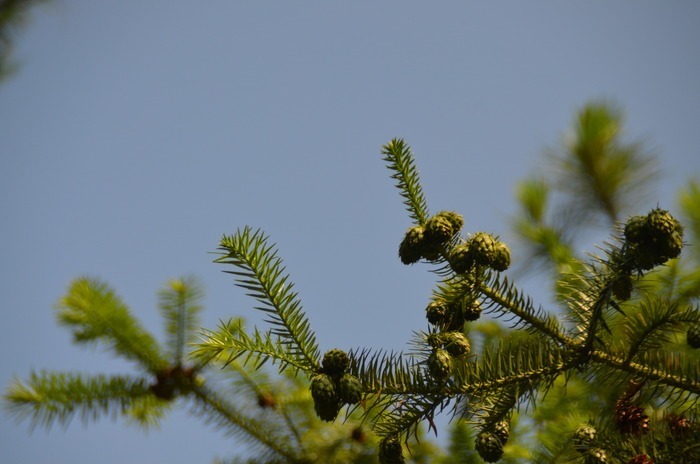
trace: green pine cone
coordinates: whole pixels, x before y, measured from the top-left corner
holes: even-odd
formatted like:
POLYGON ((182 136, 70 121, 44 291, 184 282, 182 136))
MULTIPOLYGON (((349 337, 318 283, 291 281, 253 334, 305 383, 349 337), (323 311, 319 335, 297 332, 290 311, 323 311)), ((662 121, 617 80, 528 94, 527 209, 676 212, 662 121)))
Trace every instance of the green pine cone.
POLYGON ((485 461, 490 463, 497 462, 503 456, 503 444, 499 438, 494 433, 488 432, 480 432, 476 439, 475 448, 480 457, 485 461))
POLYGON ((502 444, 505 444, 508 440, 510 432, 510 426, 509 422, 504 420, 496 423, 493 427, 493 432, 496 437, 499 438, 502 444))
POLYGON ((468 338, 461 332, 454 331, 450 332, 444 333, 442 339, 444 349, 452 356, 459 357, 467 355, 470 351, 470 344, 468 338))
POLYGON ((482 312, 482 309, 479 300, 470 300, 464 303, 463 310, 463 316, 465 321, 475 321, 479 319, 482 312))
POLYGON ((492 264, 496 255, 496 248, 497 240, 490 234, 481 232, 476 234, 469 240, 468 245, 475 263, 478 264, 487 266, 492 264))
POLYGON ((671 234, 676 228, 677 221, 675 219, 668 211, 656 208, 648 214, 646 219, 649 230, 653 237, 665 237, 671 234))
POLYGON ((625 235, 630 245, 628 249, 628 256, 632 258, 633 264, 638 270, 649 270, 679 256, 683 245, 683 226, 667 211, 659 209, 653 209, 642 221, 638 215, 629 220, 625 228, 625 235))
POLYGON ((321 401, 325 402, 337 398, 335 384, 332 379, 332 378, 325 374, 319 374, 314 377, 311 382, 311 393, 314 401, 321 401))
POLYGON ((611 288, 613 295, 618 301, 623 302, 628 300, 631 296, 633 288, 632 277, 628 274, 623 274, 613 281, 611 288))
POLYGON ((452 222, 446 217, 439 215, 437 215, 430 218, 425 225, 425 240, 429 247, 442 245, 451 239, 451 238, 456 232, 453 227, 452 222))
POLYGON ((314 408, 317 415, 320 419, 326 422, 333 422, 337 418, 341 405, 337 399, 333 401, 323 402, 318 401, 314 403, 314 408))
POLYGON ((644 216, 632 216, 627 222, 624 229, 624 235, 627 241, 634 244, 637 244, 647 240, 650 234, 647 224, 647 218, 644 216))
POLYGON ((356 376, 350 374, 346 374, 341 377, 338 386, 338 396, 341 403, 355 405, 362 399, 363 388, 361 382, 356 376))
POLYGON ((509 247, 504 243, 499 241, 496 245, 495 253, 493 261, 491 264, 491 268, 499 272, 505 271, 510 267, 511 261, 511 257, 509 247))
POLYGON ((441 259, 442 246, 437 243, 433 243, 427 240, 425 240, 424 247, 422 251, 422 257, 429 261, 437 261, 441 259))
POLYGON ((423 254, 424 242, 424 228, 421 226, 416 226, 409 229, 406 233, 399 247, 399 257, 403 264, 412 264, 420 260, 423 254))
POLYGON ((661 255, 669 259, 677 258, 680 254, 683 246, 683 234, 681 228, 681 232, 674 231, 662 240, 660 240, 659 245, 659 250, 661 255))
POLYGON ((379 458, 380 464, 403 464, 406 462, 403 454, 402 446, 397 437, 393 436, 387 436, 379 442, 379 458))
POLYGON ((578 451, 585 452, 590 448, 594 441, 596 436, 597 430, 592 426, 587 424, 578 427, 573 433, 573 442, 575 447, 578 451))
POLYGON ((442 299, 438 299, 429 303, 426 309, 426 315, 428 322, 434 325, 441 325, 447 321, 448 313, 448 307, 446 301, 442 299))
POLYGON ((446 379, 451 374, 451 356, 445 350, 437 349, 432 352, 427 361, 428 370, 431 376, 437 380, 441 381, 446 379))
POLYGON ((443 335, 440 333, 431 333, 426 337, 426 341, 428 345, 435 349, 439 348, 443 346, 443 335))
POLYGON ((339 349, 333 349, 326 352, 324 355, 322 363, 324 373, 336 378, 342 376, 348 369, 350 364, 350 360, 346 353, 339 349))
POLYGON ((455 212, 451 211, 442 211, 438 213, 437 212, 436 216, 445 218, 449 221, 452 227, 452 235, 458 234, 464 224, 463 216, 455 212))
POLYGON ((451 267, 456 274, 461 274, 466 272, 472 268, 474 261, 467 244, 462 244, 453 248, 450 254, 449 261, 451 267))
POLYGON ((691 325, 686 334, 687 338, 687 344, 691 346, 692 348, 696 349, 700 348, 700 323, 696 323, 691 325))
POLYGON ((314 403, 314 407, 318 417, 327 422, 332 422, 337 416, 340 409, 340 404, 336 392, 336 387, 331 377, 325 374, 321 374, 313 377, 311 384, 311 392, 314 403))
POLYGON ((608 462, 608 456, 606 451, 602 449, 596 448, 598 449, 592 449, 588 452, 585 460, 586 464, 604 464, 608 462))

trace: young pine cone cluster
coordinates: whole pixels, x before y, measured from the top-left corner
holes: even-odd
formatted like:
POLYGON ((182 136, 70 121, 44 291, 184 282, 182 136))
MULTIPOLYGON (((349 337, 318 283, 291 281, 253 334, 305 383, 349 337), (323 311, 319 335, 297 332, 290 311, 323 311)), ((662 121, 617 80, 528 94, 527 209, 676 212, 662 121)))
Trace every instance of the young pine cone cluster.
POLYGON ((335 420, 343 404, 356 404, 362 399, 363 388, 359 379, 348 372, 350 365, 350 359, 344 351, 337 349, 332 349, 325 353, 322 363, 322 371, 312 379, 310 388, 317 416, 324 421, 331 422, 335 420))
POLYGON ((399 247, 399 256, 403 264, 412 264, 423 258, 430 261, 434 261, 438 260, 445 246, 453 237, 459 233, 463 225, 463 217, 457 213, 448 211, 442 211, 429 219, 424 225, 414 226, 407 231, 399 247))
POLYGON ((616 300, 622 302, 630 298, 633 290, 632 271, 646 271, 665 263, 670 259, 678 257, 683 246, 683 229, 680 223, 667 211, 658 208, 651 211, 645 216, 633 216, 626 223, 624 229, 625 245, 621 254, 622 261, 621 272, 611 284, 611 291, 616 300))
POLYGON ((438 261, 443 255, 447 258, 453 270, 458 274, 467 272, 475 266, 487 267, 497 271, 504 271, 510 266, 511 260, 509 247, 490 234, 482 232, 475 234, 465 243, 453 247, 453 238, 458 235, 463 225, 463 217, 456 212, 448 211, 442 211, 428 219, 425 224, 412 227, 407 231, 399 247, 399 256, 403 264, 412 264, 422 259, 430 261, 438 261))
POLYGON ((510 267, 511 261, 510 251, 507 245, 488 233, 480 232, 472 236, 466 243, 456 246, 451 252, 449 258, 450 265, 455 272, 459 274, 467 272, 476 266, 480 266, 487 267, 500 272, 504 271, 510 267))
POLYGON ((647 216, 633 216, 627 222, 624 229, 624 234, 626 241, 626 256, 631 267, 642 271, 651 269, 679 256, 683 245, 683 227, 668 211, 657 208, 649 212, 647 216))
POLYGON ((470 344, 468 339, 462 332, 456 331, 437 333, 431 334, 428 338, 428 343, 433 349, 431 354, 427 360, 427 366, 429 374, 438 381, 442 381, 448 378, 452 369, 452 362, 453 358, 459 358, 467 355, 470 351, 470 344))
POLYGON ((572 439, 574 447, 582 456, 586 464, 604 464, 608 462, 608 455, 605 450, 596 446, 596 439, 597 431, 591 424, 584 424, 575 429, 572 435, 572 439))

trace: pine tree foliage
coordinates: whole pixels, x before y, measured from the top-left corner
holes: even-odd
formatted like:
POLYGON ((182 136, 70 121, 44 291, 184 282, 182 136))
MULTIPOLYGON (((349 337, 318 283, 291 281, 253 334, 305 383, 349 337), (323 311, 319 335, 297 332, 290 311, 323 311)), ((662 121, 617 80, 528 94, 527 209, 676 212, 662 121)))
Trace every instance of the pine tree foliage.
POLYGON ((40 372, 31 374, 26 382, 15 381, 8 389, 7 398, 10 404, 9 411, 21 419, 28 417, 32 423, 32 428, 38 425, 48 427, 57 422, 65 426, 78 414, 84 423, 96 420, 101 416, 110 415, 114 417, 118 414, 124 415, 145 426, 152 425, 161 416, 166 405, 156 400, 150 392, 147 379, 118 376, 108 376, 100 375, 87 377, 73 373, 40 372), (67 398, 66 392, 71 392, 67 398))
MULTIPOLYGON (((14 379, 4 394, 5 409, 19 420, 29 421, 31 427, 49 428, 54 424, 67 425, 78 416, 85 424, 107 417, 114 419, 119 417, 144 428, 154 428, 176 404, 186 407, 206 424, 246 445, 250 458, 238 456, 216 462, 295 463, 327 462, 333 464, 377 464, 377 438, 363 423, 359 412, 347 411, 343 423, 331 424, 317 419, 307 382, 288 368, 280 378, 256 365, 252 369, 225 354, 203 358, 192 353, 198 325, 197 317, 202 309, 203 288, 197 279, 190 277, 171 279, 158 291, 158 307, 165 324, 165 348, 161 346, 135 319, 126 305, 108 285, 99 279, 82 277, 73 281, 57 306, 58 321, 73 331, 76 343, 102 343, 115 354, 137 361, 138 372, 130 375, 87 375, 70 372, 34 372, 25 380, 14 379), (168 360, 160 356, 162 352, 169 353, 168 360)), ((441 454, 428 440, 411 443, 417 458, 410 462, 429 462, 429 458, 441 454)), ((245 339, 243 320, 233 319, 223 326, 230 338, 245 339)), ((272 354, 288 358, 285 345, 278 343, 270 349, 272 354)), ((259 346, 262 335, 255 340, 248 340, 248 347, 259 346)))
MULTIPOLYGON (((264 336, 256 332, 253 339, 263 347, 264 360, 271 356, 283 363, 282 367, 293 366, 308 372, 320 370, 320 352, 313 332, 301 306, 301 302, 291 283, 273 244, 268 244, 268 237, 261 231, 246 227, 233 235, 222 237, 220 248, 222 255, 216 262, 235 266, 240 270, 226 272, 237 276, 236 284, 246 290, 260 305, 255 308, 264 312, 268 317, 267 321, 273 328, 264 336), (280 357, 272 356, 277 353, 280 357)), ((224 340, 220 340, 213 333, 209 334, 213 344, 219 346, 226 343, 226 336, 231 335, 223 329, 224 340)), ((228 338, 235 344, 234 338, 228 338)), ((235 346, 228 347, 235 350, 235 346)))
POLYGON ((573 131, 573 136, 565 143, 562 152, 552 155, 559 170, 557 186, 567 197, 567 206, 572 207, 578 221, 596 214, 605 215, 611 224, 622 219, 621 214, 635 204, 641 196, 648 191, 647 184, 656 174, 652 156, 644 150, 641 141, 628 142, 622 141, 623 119, 622 111, 610 102, 592 102, 578 112, 573 131))
MULTIPOLYGON (((493 244, 479 234, 463 237, 445 221, 429 216, 412 153, 402 140, 394 140, 384 147, 383 153, 411 218, 423 229, 410 228, 399 252, 406 265, 421 259, 442 263, 438 273, 441 277, 428 310, 432 331, 417 338, 426 344, 412 354, 378 353, 365 349, 350 352, 353 373, 361 379, 366 396, 366 413, 381 436, 411 436, 422 421, 432 426, 434 416, 447 409, 460 417, 477 421, 487 431, 526 405, 536 407, 539 399, 556 386, 561 377, 581 376, 584 381, 613 389, 642 378, 646 390, 662 396, 671 407, 681 401, 694 411, 700 391, 700 376, 693 360, 680 354, 662 351, 687 326, 698 323, 698 307, 643 295, 628 302, 635 284, 654 268, 677 256, 680 244, 670 252, 662 252, 661 238, 648 239, 643 245, 622 235, 619 228, 601 248, 602 255, 584 259, 577 256, 562 228, 545 224, 547 185, 533 181, 520 191, 525 214, 522 223, 531 225, 527 237, 558 266, 561 280, 557 287, 564 312, 545 311, 490 264, 493 244), (433 340, 452 330, 464 331, 474 314, 469 313, 477 307, 486 314, 507 319, 530 336, 513 336, 470 359, 451 359, 433 340), (410 254, 412 245, 421 250, 410 254)), ((634 146, 619 143, 620 116, 606 105, 592 105, 581 111, 571 158, 562 160, 561 169, 573 174, 565 177, 573 195, 586 191, 583 210, 603 212, 612 222, 618 219, 628 200, 636 191, 630 180, 640 181, 650 176, 649 163, 634 146)), ((682 226, 671 223, 671 229, 682 235, 682 226)), ((659 210, 647 217, 667 214, 659 210)), ((206 340, 199 350, 208 351, 206 340)), ((487 459, 501 452, 488 452, 487 459)), ((311 375, 318 370, 306 370, 311 375)))
POLYGON ((194 337, 201 292, 195 279, 170 281, 160 293, 159 307, 166 322, 167 348, 163 350, 107 285, 95 279, 78 279, 59 303, 58 320, 72 330, 77 343, 103 343, 113 352, 139 363, 141 377, 88 378, 46 372, 11 386, 5 398, 14 413, 42 425, 67 421, 77 413, 90 420, 104 414, 131 414, 145 422, 160 415, 177 397, 189 403, 198 417, 249 444, 255 459, 236 457, 224 462, 381 462, 539 462, 700 463, 700 308, 700 255, 683 251, 700 239, 700 193, 693 181, 680 193, 680 219, 660 207, 630 210, 654 172, 652 161, 639 143, 622 142, 622 112, 606 103, 594 102, 578 113, 573 137, 557 157, 554 179, 527 179, 517 191, 520 211, 514 221, 528 257, 550 265, 554 295, 548 304, 537 303, 519 285, 511 266, 510 248, 495 234, 482 231, 464 232, 462 215, 447 210, 430 215, 411 148, 401 139, 393 139, 381 151, 413 223, 397 247, 403 264, 426 263, 438 278, 429 301, 417 302, 415 310, 425 312, 429 328, 414 332, 407 352, 387 352, 366 347, 322 352, 275 246, 264 232, 247 227, 221 238, 217 260, 266 316, 267 329, 248 328, 236 317, 194 337), (608 219, 611 235, 591 254, 579 256, 578 224, 599 215, 608 219), (424 430, 437 431, 436 417, 442 413, 454 418, 449 456, 442 456, 421 438, 424 430), (277 378, 262 366, 268 362, 277 368, 277 378))
POLYGON ((158 306, 165 323, 168 350, 172 363, 176 365, 185 363, 185 353, 187 346, 196 341, 196 332, 200 327, 198 315, 203 309, 200 303, 203 296, 203 288, 194 276, 189 276, 181 279, 171 279, 158 293, 158 306))
POLYGON ((85 277, 76 279, 71 285, 66 295, 57 303, 57 315, 59 323, 72 329, 74 341, 80 344, 90 344, 101 343, 116 354, 136 361, 147 369, 156 371, 168 365, 153 335, 144 330, 127 307, 108 284, 97 279, 85 277))
POLYGON ((427 202, 422 191, 418 172, 411 149, 403 139, 396 138, 384 146, 382 150, 387 167, 394 173, 390 177, 396 181, 396 185, 404 199, 404 203, 411 219, 420 225, 425 225, 429 216, 427 202))

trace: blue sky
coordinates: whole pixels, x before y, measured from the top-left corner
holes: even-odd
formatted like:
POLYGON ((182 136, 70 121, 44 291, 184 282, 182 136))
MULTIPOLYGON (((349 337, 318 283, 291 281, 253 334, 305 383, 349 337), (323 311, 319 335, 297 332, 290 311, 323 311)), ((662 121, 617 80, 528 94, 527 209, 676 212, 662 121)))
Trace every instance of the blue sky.
MULTIPOLYGON (((659 152, 664 178, 648 206, 674 207, 675 192, 688 178, 700 176, 700 3, 690 1, 374 2, 240 2, 126 1, 58 0, 34 11, 29 26, 18 36, 15 57, 22 67, 0 90, 0 255, 3 277, 0 281, 0 386, 42 368, 88 372, 131 372, 133 367, 104 353, 72 346, 69 333, 55 325, 52 306, 74 277, 93 274, 110 282, 148 328, 161 337, 162 327, 156 309, 156 291, 169 277, 197 274, 208 288, 203 325, 213 329, 219 320, 240 314, 253 323, 259 320, 250 302, 212 260, 220 236, 246 225, 263 228, 277 243, 323 349, 361 347, 404 349, 413 331, 426 328, 423 310, 435 279, 423 266, 403 267, 395 254, 409 220, 379 155, 382 144, 401 136, 414 148, 431 210, 454 209, 465 215, 467 232, 486 230, 509 239, 515 182, 544 168, 541 152, 561 140, 577 108, 593 98, 612 98, 626 110, 628 135, 645 138, 659 152)), ((237 453, 238 445, 183 413, 174 413, 149 435, 107 418, 86 428, 77 420, 67 428, 35 431, 0 414, 0 463, 205 462, 237 453)))

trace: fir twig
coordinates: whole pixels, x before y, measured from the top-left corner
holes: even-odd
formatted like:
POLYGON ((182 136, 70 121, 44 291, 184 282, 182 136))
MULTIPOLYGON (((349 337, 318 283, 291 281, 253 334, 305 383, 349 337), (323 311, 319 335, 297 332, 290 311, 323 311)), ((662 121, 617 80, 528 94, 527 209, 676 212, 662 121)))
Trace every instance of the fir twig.
POLYGON ((308 371, 313 369, 305 359, 290 352, 285 344, 271 332, 262 333, 256 328, 251 336, 246 333, 241 320, 232 320, 227 323, 222 323, 217 331, 202 331, 202 340, 192 352, 192 357, 204 364, 216 359, 227 365, 242 357, 244 366, 251 363, 257 370, 271 359, 273 364, 277 364, 280 372, 290 367, 297 371, 308 371))
POLYGON ((288 438, 278 429, 276 424, 246 414, 208 388, 199 385, 192 390, 196 400, 196 408, 199 414, 204 416, 205 420, 250 444, 258 448, 260 459, 284 458, 289 462, 294 462, 298 457, 294 449, 290 446, 288 438))
POLYGON ((72 329, 75 343, 91 343, 102 342, 117 354, 138 362, 151 372, 156 372, 166 367, 168 364, 161 354, 157 343, 151 334, 147 332, 133 316, 128 308, 108 285, 98 279, 84 277, 74 280, 70 286, 65 296, 61 298, 57 306, 57 316, 59 323, 72 329))
MULTIPOLYGON (((231 236, 224 236, 221 241, 220 249, 224 254, 214 262, 234 265, 240 271, 224 271, 237 276, 235 284, 248 291, 248 295, 255 299, 260 305, 255 307, 267 315, 267 322, 273 326, 269 333, 278 337, 285 350, 276 349, 275 353, 287 352, 285 357, 294 361, 289 363, 308 372, 320 370, 320 352, 313 332, 301 306, 301 302, 296 292, 292 291, 293 285, 289 280, 289 276, 284 274, 285 269, 273 244, 268 244, 268 239, 263 232, 247 227, 231 236)), ((265 343, 270 346, 274 343, 265 336, 265 343)))
POLYGON ((389 169, 394 172, 390 177, 396 180, 396 186, 400 191, 401 196, 404 198, 404 204, 410 216, 417 224, 424 225, 429 216, 426 200, 422 191, 419 176, 410 147, 401 139, 394 138, 391 142, 383 146, 382 153, 389 169))
POLYGON ((101 416, 109 415, 113 418, 120 414, 131 415, 132 419, 144 426, 155 424, 166 404, 159 401, 154 401, 145 379, 119 376, 85 376, 74 373, 44 372, 37 373, 33 372, 25 383, 16 379, 9 387, 4 397, 7 410, 19 419, 30 418, 32 428, 38 425, 48 428, 56 422, 66 426, 77 414, 86 425, 90 421, 95 421, 101 416))
POLYGON ((199 327, 198 313, 204 308, 199 304, 204 292, 201 285, 193 276, 180 279, 171 279, 159 292, 158 306, 165 321, 168 346, 175 365, 181 365, 184 361, 184 352, 186 344, 193 342, 195 337, 195 332, 199 327))

